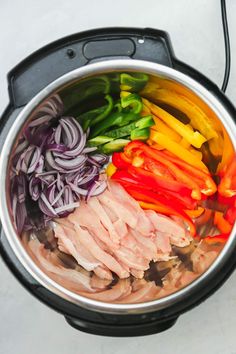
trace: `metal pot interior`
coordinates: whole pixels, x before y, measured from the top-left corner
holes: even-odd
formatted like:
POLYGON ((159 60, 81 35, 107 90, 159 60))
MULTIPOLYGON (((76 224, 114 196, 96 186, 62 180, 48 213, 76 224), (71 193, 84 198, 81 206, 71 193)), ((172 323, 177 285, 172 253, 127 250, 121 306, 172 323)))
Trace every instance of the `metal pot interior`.
MULTIPOLYGON (((120 92, 120 73, 137 74, 148 74, 148 80, 145 86, 137 90, 138 94, 156 104, 186 124, 191 123, 191 113, 188 108, 192 105, 195 110, 210 119, 219 136, 218 140, 204 143, 202 148, 195 150, 196 156, 203 160, 215 178, 219 164, 223 157, 226 139, 231 146, 236 134, 235 127, 231 118, 220 103, 213 96, 197 83, 183 75, 172 70, 161 66, 141 63, 125 65, 121 61, 118 66, 111 64, 94 64, 91 69, 78 70, 54 83, 40 93, 23 111, 8 136, 8 147, 4 146, 2 155, 8 150, 9 161, 2 162, 2 167, 7 166, 4 176, 6 184, 5 200, 8 206, 3 215, 3 224, 5 232, 11 245, 18 257, 36 279, 53 292, 83 306, 88 306, 105 311, 120 311, 124 309, 143 309, 163 307, 177 300, 179 293, 182 297, 190 294, 210 273, 214 273, 226 259, 229 246, 233 241, 233 235, 226 244, 219 242, 213 242, 209 243, 204 241, 205 236, 213 236, 220 233, 214 222, 214 210, 224 214, 228 210, 228 206, 213 199, 201 205, 208 210, 194 220, 199 237, 190 237, 184 246, 179 246, 173 241, 168 258, 163 257, 151 262, 141 279, 136 278, 134 274, 125 279, 120 279, 116 274, 112 273, 113 279, 100 279, 98 275, 83 268, 68 251, 58 245, 58 241, 50 225, 40 230, 24 231, 21 235, 17 235, 12 216, 12 198, 10 180, 12 165, 16 150, 22 139, 23 134, 31 122, 42 115, 42 110, 49 106, 56 94, 63 101, 63 116, 76 117, 89 110, 104 104, 104 94, 109 94, 113 96, 114 100, 118 100, 120 92), (5 219, 11 220, 11 226, 5 219), (85 289, 83 282, 87 284, 85 289)), ((32 215, 32 210, 27 209, 28 215, 32 215)), ((123 86, 122 90, 129 90, 128 86, 123 86)), ((59 113, 55 120, 55 124, 60 117, 59 113)))

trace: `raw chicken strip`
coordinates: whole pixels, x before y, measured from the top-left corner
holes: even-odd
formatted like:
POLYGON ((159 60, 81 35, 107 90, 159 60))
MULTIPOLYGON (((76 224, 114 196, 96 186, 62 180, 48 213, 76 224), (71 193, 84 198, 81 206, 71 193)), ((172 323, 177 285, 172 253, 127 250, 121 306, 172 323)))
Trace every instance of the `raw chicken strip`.
POLYGON ((75 270, 62 267, 58 262, 57 266, 57 256, 50 251, 44 248, 43 244, 41 244, 37 239, 29 241, 28 246, 33 254, 34 254, 39 263, 44 269, 44 271, 51 273, 57 276, 57 280, 64 285, 69 285, 69 287, 73 286, 76 290, 85 290, 94 291, 90 285, 90 278, 86 275, 75 270))
POLYGON ((110 235, 111 240, 116 243, 119 243, 120 237, 110 219, 107 214, 105 210, 96 197, 92 197, 94 198, 90 198, 87 204, 97 215, 103 225, 108 231, 110 235))
POLYGON ((194 272, 199 273, 203 273, 213 262, 216 258, 218 254, 219 253, 215 251, 205 252, 205 251, 201 249, 201 245, 199 245, 194 251, 191 255, 191 259, 193 264, 193 268, 194 272))
POLYGON ((103 207, 107 214, 113 224, 117 221, 121 219, 118 219, 118 216, 108 207, 104 204, 103 203, 103 207))
POLYGON ((108 246, 111 251, 118 248, 120 246, 111 240, 107 231, 100 222, 100 221, 96 213, 84 202, 81 202, 81 207, 76 209, 73 213, 68 216, 68 218, 70 222, 74 223, 75 226, 79 225, 88 229, 88 231, 92 231, 96 236, 98 238, 106 245, 108 246))
POLYGON ((120 184, 114 181, 110 180, 108 182, 108 188, 110 192, 114 195, 119 202, 126 205, 133 214, 136 215, 141 212, 142 212, 142 210, 137 201, 130 196, 120 184))
POLYGON ((110 192, 106 190, 105 192, 98 196, 99 201, 104 205, 104 204, 112 210, 117 216, 119 218, 122 220, 131 227, 135 228, 137 224, 137 217, 135 217, 133 213, 126 207, 124 207, 124 201, 120 202, 114 198, 114 197, 110 192))
POLYGON ((124 237, 127 233, 128 231, 127 226, 124 222, 123 220, 119 219, 117 219, 117 220, 113 222, 113 225, 116 231, 120 237, 120 239, 124 237))
POLYGON ((150 210, 146 210, 146 215, 148 215, 154 226, 156 230, 162 232, 170 234, 170 238, 171 244, 175 245, 179 247, 183 247, 189 245, 190 243, 189 239, 186 235, 185 233, 185 229, 178 224, 170 218, 166 216, 159 214, 154 211, 150 210))
POLYGON ((184 228, 179 225, 171 219, 169 217, 159 214, 156 212, 152 210, 146 210, 146 215, 149 217, 155 228, 157 230, 161 232, 165 232, 170 234, 175 235, 177 234, 179 237, 183 237, 185 236, 185 232, 184 228))
POLYGON ((125 264, 132 268, 139 270, 145 270, 149 268, 149 261, 146 259, 142 257, 139 257, 135 254, 129 249, 124 247, 125 246, 121 246, 119 249, 114 252, 114 253, 118 259, 119 259, 125 264))
POLYGON ((111 271, 104 265, 100 266, 99 266, 94 269, 94 273, 100 278, 102 279, 109 280, 111 281, 113 278, 111 271))
POLYGON ((138 231, 131 229, 129 229, 129 231, 143 249, 144 250, 143 254, 148 254, 150 260, 155 259, 157 252, 157 248, 155 244, 155 243, 151 237, 148 238, 141 235, 138 231))
POLYGON ((96 275, 94 274, 91 278, 90 283, 92 288, 102 290, 106 289, 110 284, 111 282, 111 280, 106 279, 102 279, 96 275))
POLYGON ((95 241, 88 231, 83 229, 77 224, 75 227, 77 234, 78 237, 80 241, 83 246, 90 250, 91 254, 104 264, 121 278, 125 278, 129 276, 129 273, 122 268, 115 258, 101 249, 95 241))
POLYGON ((54 229, 55 233, 55 237, 58 238, 59 242, 59 248, 62 252, 64 248, 65 249, 67 254, 70 254, 75 258, 79 265, 80 265, 89 271, 93 270, 101 264, 98 260, 89 254, 85 248, 81 245, 76 242, 77 237, 76 233, 74 229, 67 228, 64 226, 60 225, 56 223, 54 229), (60 245, 63 245, 63 248, 60 247, 60 245))
POLYGON ((140 207, 141 211, 138 215, 138 220, 136 228, 142 235, 148 237, 154 231, 154 227, 152 223, 149 218, 150 217, 147 217, 144 211, 143 211, 140 207))
POLYGON ((155 239, 157 248, 163 253, 170 253, 172 249, 171 250, 170 239, 170 234, 165 232, 158 232, 157 230, 156 234, 156 238, 155 239))
POLYGON ((134 303, 143 302, 151 300, 153 300, 157 294, 160 290, 160 287, 155 286, 155 282, 146 282, 141 288, 127 296, 121 300, 118 300, 119 303, 134 303))
POLYGON ((106 302, 112 302, 117 300, 122 297, 122 295, 130 293, 132 288, 131 289, 130 281, 128 280, 119 280, 119 282, 110 289, 94 294, 83 292, 80 294, 86 297, 88 297, 95 300, 106 302))

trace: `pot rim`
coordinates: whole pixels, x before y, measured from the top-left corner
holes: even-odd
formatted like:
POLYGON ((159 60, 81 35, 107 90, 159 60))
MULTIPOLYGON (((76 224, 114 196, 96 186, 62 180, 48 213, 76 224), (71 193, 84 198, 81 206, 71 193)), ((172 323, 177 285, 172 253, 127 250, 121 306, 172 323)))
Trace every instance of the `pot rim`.
POLYGON ((135 72, 143 72, 148 74, 162 76, 173 81, 173 80, 189 89, 193 92, 208 105, 221 121, 226 129, 236 150, 236 133, 235 124, 230 114, 213 94, 196 81, 188 76, 174 69, 162 65, 140 60, 122 59, 112 59, 110 60, 93 63, 74 70, 62 76, 51 83, 43 89, 22 109, 8 133, 0 157, 0 200, 1 220, 4 232, 9 243, 13 251, 18 259, 24 267, 31 275, 35 279, 44 287, 53 293, 68 301, 87 309, 112 314, 138 314, 156 311, 166 308, 194 294, 195 291, 203 286, 209 278, 216 274, 223 266, 231 253, 236 246, 236 239, 235 235, 236 227, 235 223, 228 241, 216 259, 207 270, 197 279, 183 288, 174 293, 162 298, 148 302, 133 304, 121 304, 107 303, 94 300, 76 294, 60 285, 54 281, 41 270, 34 262, 23 247, 12 223, 8 208, 7 195, 7 179, 8 163, 13 145, 19 132, 34 109, 46 98, 68 84, 95 75, 118 71, 135 72))

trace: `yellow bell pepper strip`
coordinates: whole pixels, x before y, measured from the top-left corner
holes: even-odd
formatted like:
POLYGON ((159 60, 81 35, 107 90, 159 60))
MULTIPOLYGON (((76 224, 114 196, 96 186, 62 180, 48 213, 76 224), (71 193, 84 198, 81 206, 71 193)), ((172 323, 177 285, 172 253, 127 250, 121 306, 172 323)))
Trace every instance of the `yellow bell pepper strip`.
POLYGON ((218 190, 219 194, 225 197, 232 197, 236 195, 236 154, 233 159, 223 174, 223 176, 218 187, 218 190))
POLYGON ((155 101, 161 102, 169 105, 181 111, 187 115, 191 122, 191 125, 196 129, 208 140, 218 136, 218 132, 214 129, 214 125, 212 121, 204 112, 200 107, 195 104, 185 96, 178 94, 174 91, 165 89, 157 89, 154 97, 144 90, 140 94, 150 98, 151 99, 155 99, 155 101))
POLYGON ((153 119, 155 123, 155 125, 151 128, 155 131, 158 131, 166 135, 172 140, 176 142, 180 142, 181 140, 181 136, 175 131, 167 125, 160 119, 157 117, 153 115, 153 119))
POLYGON ((173 141, 167 136, 162 133, 156 132, 151 132, 150 138, 163 147, 175 155, 179 157, 179 158, 193 166, 201 169, 207 171, 207 168, 205 164, 190 152, 179 144, 173 141))
POLYGON ((194 219, 192 218, 197 218, 202 215, 205 209, 202 207, 198 207, 197 209, 189 210, 188 209, 184 210, 187 215, 191 218, 194 219))
POLYGON ((216 225, 220 232, 223 233, 230 233, 232 228, 232 226, 224 217, 223 213, 218 211, 215 211, 214 220, 214 225, 216 225))
POLYGON ((200 148, 205 141, 206 143, 206 139, 203 135, 196 131, 193 131, 189 126, 184 124, 166 111, 160 107, 152 103, 145 99, 143 99, 143 101, 149 108, 153 114, 162 120, 170 127, 174 130, 192 145, 197 148, 200 148))
POLYGON ((149 145, 153 148, 159 150, 165 150, 163 149, 165 148, 160 145, 154 142, 153 140, 149 139, 146 141, 148 145, 149 145))
POLYGON ((189 151, 200 160, 202 160, 203 154, 202 156, 202 152, 193 148, 190 148, 189 151))
POLYGON ((106 173, 108 177, 110 177, 115 173, 117 169, 115 165, 113 163, 109 163, 106 169, 106 173))
POLYGON ((222 127, 224 139, 223 148, 222 158, 217 168, 217 173, 219 174, 223 172, 227 167, 232 160, 234 156, 235 153, 233 145, 231 140, 225 128, 223 127, 222 127))
POLYGON ((187 149, 189 149, 191 145, 185 138, 182 138, 180 142, 180 145, 187 149))

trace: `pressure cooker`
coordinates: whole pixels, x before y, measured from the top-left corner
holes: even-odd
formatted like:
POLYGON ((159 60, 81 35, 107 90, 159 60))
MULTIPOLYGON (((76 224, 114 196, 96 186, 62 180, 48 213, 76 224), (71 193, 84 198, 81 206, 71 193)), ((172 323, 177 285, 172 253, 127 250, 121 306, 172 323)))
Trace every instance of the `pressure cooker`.
POLYGON ((181 89, 189 92, 199 103, 212 112, 220 120, 236 148, 236 127, 235 122, 236 110, 224 93, 209 79, 193 68, 177 59, 174 54, 169 36, 166 32, 148 28, 143 29, 135 28, 105 28, 83 32, 61 39, 42 48, 28 57, 8 73, 9 103, 0 120, 0 176, 1 180, 0 191, 0 211, 1 223, 0 252, 3 259, 8 267, 22 285, 33 295, 45 304, 63 315, 68 323, 75 328, 85 332, 101 335, 114 336, 136 336, 157 333, 167 329, 174 325, 180 315, 198 305, 205 300, 217 290, 231 274, 236 264, 236 240, 234 227, 227 242, 217 258, 209 268, 197 279, 185 287, 174 293, 160 299, 141 303, 129 304, 120 304, 100 302, 76 294, 54 281, 43 272, 25 250, 13 226, 9 208, 8 176, 9 160, 16 138, 34 110, 49 97, 66 89, 73 89, 77 83, 89 77, 119 72, 138 73, 143 73, 168 80, 181 89))

